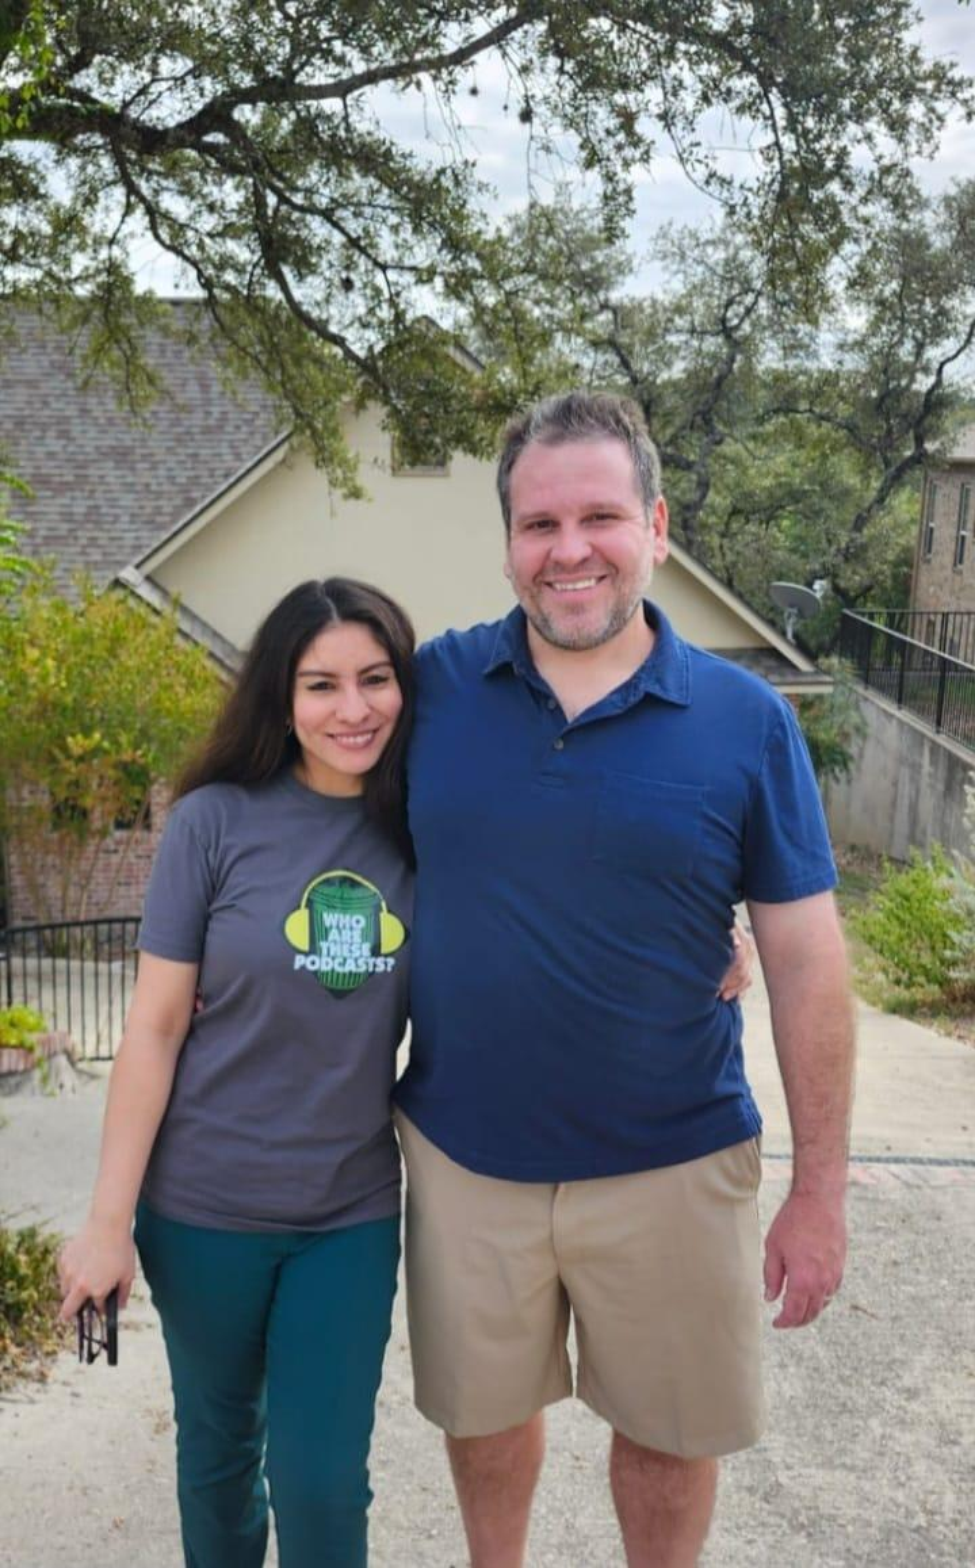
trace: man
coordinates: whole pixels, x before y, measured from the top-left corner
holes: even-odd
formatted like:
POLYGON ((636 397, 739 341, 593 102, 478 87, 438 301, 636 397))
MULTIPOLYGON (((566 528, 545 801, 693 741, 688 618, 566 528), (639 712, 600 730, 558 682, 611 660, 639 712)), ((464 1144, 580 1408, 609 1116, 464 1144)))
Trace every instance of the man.
POLYGON ((630 1568, 687 1568, 698 1561, 713 1509, 719 1455, 755 1443, 762 1428, 758 1114, 743 1074, 740 1009, 715 993, 729 956, 733 905, 746 897, 766 978, 795 1147, 792 1187, 767 1236, 763 1282, 780 1328, 811 1323, 840 1286, 845 1252, 844 1199, 853 1045, 844 951, 831 893, 835 875, 815 782, 791 709, 763 681, 682 641, 642 594, 668 548, 657 456, 635 404, 575 392, 543 403, 508 428, 498 479, 507 537, 506 571, 520 604, 504 622, 438 638, 422 654, 409 801, 419 865, 413 952, 413 1044, 397 1100, 409 1176, 407 1270, 418 1407, 444 1429, 474 1568, 516 1568, 523 1563, 531 1502, 543 1455, 543 1406, 573 1392, 565 1339, 571 1312, 579 1351, 578 1394, 612 1426, 610 1481, 630 1568))

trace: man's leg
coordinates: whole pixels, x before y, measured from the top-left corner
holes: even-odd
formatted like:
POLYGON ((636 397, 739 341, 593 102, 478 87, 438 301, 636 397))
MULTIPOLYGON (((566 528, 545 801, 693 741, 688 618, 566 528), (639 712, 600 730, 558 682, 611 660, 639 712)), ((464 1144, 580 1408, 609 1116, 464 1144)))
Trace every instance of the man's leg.
POLYGON ((614 1431, 610 1459, 610 1478, 612 1493, 623 1537, 628 1568, 696 1568, 709 1528, 715 1501, 718 1467, 714 1458, 682 1459, 639 1445, 614 1431))
POLYGON ((522 1425, 485 1437, 461 1438, 446 1437, 447 1450, 469 1547, 471 1568, 523 1568, 532 1499, 544 1456, 544 1417, 540 1412, 522 1425))
POLYGON ((523 1564, 531 1503, 544 1453, 543 1407, 572 1393, 572 1380, 567 1351, 568 1301, 556 1268, 552 1231, 554 1185, 500 1180, 475 1174, 453 1162, 400 1113, 396 1121, 408 1171, 406 1246, 407 1294, 417 1407, 448 1434, 447 1447, 474 1568, 519 1568, 523 1564))

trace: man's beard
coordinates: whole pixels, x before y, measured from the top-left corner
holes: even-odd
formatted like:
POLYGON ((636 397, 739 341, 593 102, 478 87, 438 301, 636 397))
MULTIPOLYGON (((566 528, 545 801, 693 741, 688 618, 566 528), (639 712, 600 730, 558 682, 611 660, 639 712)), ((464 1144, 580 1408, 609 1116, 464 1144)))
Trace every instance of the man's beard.
POLYGON ((526 617, 539 636, 549 645, 567 651, 587 651, 603 645, 617 636, 630 622, 642 602, 642 592, 628 602, 617 602, 612 608, 604 624, 594 628, 581 625, 575 630, 555 624, 552 619, 535 605, 530 608, 525 607, 526 617))

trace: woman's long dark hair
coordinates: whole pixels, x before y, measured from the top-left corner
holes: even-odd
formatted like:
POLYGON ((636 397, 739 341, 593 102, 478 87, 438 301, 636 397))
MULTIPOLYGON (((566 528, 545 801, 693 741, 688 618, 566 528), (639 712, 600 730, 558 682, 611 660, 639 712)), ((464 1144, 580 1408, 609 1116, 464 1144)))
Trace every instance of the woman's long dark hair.
POLYGON ((297 666, 309 644, 325 629, 351 621, 367 627, 389 657, 403 698, 403 708, 391 737, 375 767, 365 776, 363 796, 368 815, 412 862, 412 848, 406 824, 405 797, 405 754, 413 717, 412 658, 416 639, 411 620, 399 605, 379 589, 351 578, 333 577, 322 581, 308 580, 291 591, 274 607, 257 631, 235 685, 202 748, 177 781, 173 799, 211 782, 265 783, 299 760, 300 747, 289 725, 297 666))

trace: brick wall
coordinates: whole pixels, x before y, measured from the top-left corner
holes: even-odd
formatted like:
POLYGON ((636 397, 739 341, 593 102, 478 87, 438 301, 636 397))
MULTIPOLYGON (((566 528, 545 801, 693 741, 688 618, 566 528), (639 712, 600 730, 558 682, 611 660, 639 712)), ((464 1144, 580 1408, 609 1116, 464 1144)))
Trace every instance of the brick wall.
MULTIPOLYGON (((84 914, 89 919, 140 914, 148 876, 165 820, 169 794, 169 786, 159 785, 152 790, 149 829, 115 830, 109 839, 91 845, 83 863, 83 874, 94 863, 94 870, 84 914)), ((29 888, 31 880, 37 881, 36 868, 30 880, 25 873, 25 849, 12 837, 7 843, 7 920, 10 925, 31 924, 53 918, 79 918, 77 907, 60 910, 51 915, 34 907, 29 888)), ((58 842, 52 834, 49 872, 42 864, 41 877, 53 890, 57 885, 58 842)))
POLYGON ((912 594, 912 608, 934 612, 948 610, 975 610, 975 543, 971 536, 975 523, 975 462, 953 465, 950 469, 932 470, 927 477, 924 488, 912 594), (963 567, 955 567, 958 527, 960 494, 963 485, 970 486, 969 535, 963 567), (929 519, 934 523, 930 559, 925 559, 925 539, 929 519))

